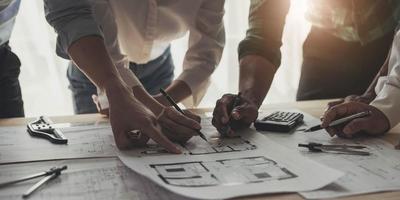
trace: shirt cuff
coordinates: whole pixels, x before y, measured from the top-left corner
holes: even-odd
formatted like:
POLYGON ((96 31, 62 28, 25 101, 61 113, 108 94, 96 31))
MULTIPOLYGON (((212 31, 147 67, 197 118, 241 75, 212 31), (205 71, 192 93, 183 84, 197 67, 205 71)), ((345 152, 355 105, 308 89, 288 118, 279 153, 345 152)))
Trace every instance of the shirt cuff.
POLYGON ((378 94, 376 98, 370 103, 370 105, 375 107, 384 113, 388 119, 390 124, 391 129, 392 128, 397 125, 400 121, 399 108, 400 110, 400 89, 394 86, 387 84, 385 84, 382 89, 378 94))
POLYGON ((185 99, 184 104, 187 107, 194 107, 198 106, 205 94, 210 84, 210 78, 209 78, 212 72, 208 74, 209 73, 204 73, 200 72, 197 70, 189 69, 191 70, 184 70, 179 76, 176 80, 180 80, 184 82, 188 85, 192 92, 191 98, 190 96, 189 99, 185 99))
POLYGON ((239 60, 245 56, 250 55, 256 55, 264 57, 266 59, 271 62, 274 66, 279 67, 281 63, 281 56, 280 47, 275 50, 267 48, 261 44, 264 44, 265 42, 263 39, 255 37, 251 37, 247 36, 245 39, 240 42, 238 48, 238 52, 239 60))
POLYGON ((69 47, 76 41, 84 37, 89 36, 99 36, 103 38, 103 35, 98 25, 92 18, 86 19, 79 18, 79 19, 71 21, 67 23, 63 24, 63 26, 61 27, 54 27, 57 31, 58 35, 57 40, 57 47, 56 51, 57 55, 61 57, 66 59, 70 59, 68 52, 69 47))

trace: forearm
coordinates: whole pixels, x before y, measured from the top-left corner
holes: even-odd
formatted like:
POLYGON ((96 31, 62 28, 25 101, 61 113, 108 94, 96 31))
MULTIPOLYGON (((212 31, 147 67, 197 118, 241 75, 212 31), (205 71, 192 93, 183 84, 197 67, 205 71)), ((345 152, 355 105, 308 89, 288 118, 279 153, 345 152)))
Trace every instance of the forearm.
POLYGON ((263 57, 254 55, 248 55, 243 57, 240 61, 240 69, 239 86, 239 90, 243 96, 253 102, 259 107, 260 107, 265 98, 265 97, 268 92, 273 80, 273 78, 277 69, 273 64, 263 57))
POLYGON ((77 40, 68 48, 68 52, 71 58, 81 71, 99 88, 106 91, 110 84, 116 84, 125 86, 110 57, 108 54, 102 38, 98 36, 87 36, 77 40))
POLYGON ((184 81, 178 80, 174 80, 171 85, 166 88, 166 92, 177 102, 181 102, 182 101, 191 95, 192 95, 192 92, 189 86, 184 81))

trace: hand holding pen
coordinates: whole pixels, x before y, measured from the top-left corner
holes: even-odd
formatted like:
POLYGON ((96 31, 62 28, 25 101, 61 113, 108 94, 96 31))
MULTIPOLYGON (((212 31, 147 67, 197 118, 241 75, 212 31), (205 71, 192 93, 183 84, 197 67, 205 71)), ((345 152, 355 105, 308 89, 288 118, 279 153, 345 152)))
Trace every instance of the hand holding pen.
MULTIPOLYGON (((183 115, 181 116, 195 115, 188 112, 184 112, 177 104, 172 98, 172 97, 169 96, 167 92, 162 89, 160 89, 160 92, 166 99, 176 110, 177 111, 183 115)), ((196 132, 198 136, 200 136, 203 140, 207 141, 207 139, 205 135, 199 130, 201 129, 200 124, 194 131, 196 132)), ((190 135, 190 137, 186 137, 182 139, 184 140, 179 140, 176 142, 184 143, 189 139, 187 138, 191 139, 189 138, 193 135, 190 135)))
POLYGON ((258 108, 255 104, 250 101, 239 92, 239 95, 229 94, 225 94, 222 98, 218 100, 215 108, 213 112, 213 118, 212 123, 223 136, 236 136, 235 131, 244 128, 248 127, 257 119, 258 115, 258 108))
POLYGON ((332 137, 336 135, 342 137, 351 138, 356 134, 361 133, 371 135, 377 135, 382 134, 388 131, 390 127, 390 123, 385 114, 376 108, 370 105, 362 103, 356 102, 350 102, 335 106, 331 108, 325 112, 321 126, 321 128, 325 128, 332 137), (339 121, 341 123, 335 122, 338 124, 330 124, 335 121, 339 121))

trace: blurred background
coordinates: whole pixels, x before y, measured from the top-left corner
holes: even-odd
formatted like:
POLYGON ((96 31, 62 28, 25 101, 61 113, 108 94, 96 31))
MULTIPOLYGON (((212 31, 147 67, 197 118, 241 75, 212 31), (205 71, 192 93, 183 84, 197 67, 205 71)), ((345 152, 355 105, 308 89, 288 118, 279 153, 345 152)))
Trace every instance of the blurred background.
MULTIPOLYGON (((67 61, 56 56, 55 49, 56 33, 45 21, 42 0, 31 0, 22 2, 10 43, 13 50, 20 58, 22 65, 20 78, 26 117, 45 115, 69 115, 73 114, 71 94, 68 88, 68 81, 66 77, 67 61)), ((307 0, 293 0, 286 22, 283 39, 282 54, 282 63, 276 75, 270 91, 264 103, 294 102, 298 83, 302 58, 302 45, 310 29, 310 25, 303 16, 307 6, 307 0)), ((208 90, 207 94, 200 104, 200 107, 212 107, 218 98, 228 92, 237 94, 238 82, 238 70, 237 45, 244 37, 248 25, 247 20, 250 0, 226 0, 224 21, 226 29, 226 44, 222 60, 212 77, 212 83, 208 90)), ((180 74, 184 55, 187 48, 187 36, 172 43, 172 52, 176 67, 175 74, 180 74)))

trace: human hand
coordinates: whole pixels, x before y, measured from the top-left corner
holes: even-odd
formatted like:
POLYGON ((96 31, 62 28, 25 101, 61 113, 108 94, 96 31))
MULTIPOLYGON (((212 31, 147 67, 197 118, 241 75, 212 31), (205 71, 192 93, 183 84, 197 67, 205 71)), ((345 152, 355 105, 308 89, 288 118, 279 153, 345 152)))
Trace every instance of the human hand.
POLYGON ((385 115, 378 109, 370 105, 358 102, 349 102, 334 106, 325 112, 321 126, 326 129, 331 137, 336 135, 342 137, 348 138, 352 138, 355 134, 360 133, 364 133, 370 135, 377 135, 385 133, 390 127, 389 121, 385 115), (351 115, 364 111, 370 111, 370 115, 363 118, 359 118, 355 119, 348 123, 344 125, 340 125, 332 127, 329 127, 329 125, 332 121, 351 115))
POLYGON ((328 103, 328 105, 327 109, 329 109, 335 106, 343 103, 352 102, 359 102, 363 103, 368 104, 374 99, 376 95, 372 93, 366 93, 362 95, 350 95, 346 97, 343 99, 338 100, 334 101, 328 103))
POLYGON ((185 115, 182 114, 171 107, 164 107, 160 114, 157 116, 157 120, 162 127, 162 132, 171 140, 178 143, 186 143, 192 136, 198 135, 197 131, 201 129, 201 125, 200 124, 201 118, 194 114, 189 111, 184 111, 185 115))
POLYGON ((155 95, 151 96, 159 103, 164 106, 168 106, 166 107, 170 106, 170 104, 164 96, 160 93, 160 94, 155 95))
POLYGON ((238 106, 234 107, 234 103, 237 95, 231 94, 225 94, 217 101, 216 106, 213 112, 213 116, 212 123, 217 129, 221 133, 228 136, 235 136, 235 131, 244 128, 248 127, 257 119, 258 115, 258 107, 254 103, 250 101, 245 97, 241 96, 238 106))
POLYGON ((161 133, 161 128, 157 122, 156 118, 152 112, 143 105, 143 104, 136 100, 131 91, 125 86, 116 84, 107 87, 106 92, 110 106, 109 111, 110 120, 116 144, 119 149, 127 149, 133 147, 141 146, 145 145, 150 138, 170 152, 175 153, 181 153, 180 149, 165 136, 161 133), (128 132, 132 130, 139 130, 141 133, 139 138, 133 139, 129 137, 128 132))

